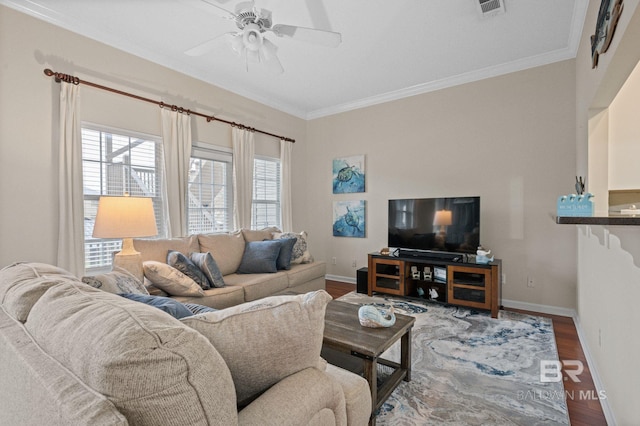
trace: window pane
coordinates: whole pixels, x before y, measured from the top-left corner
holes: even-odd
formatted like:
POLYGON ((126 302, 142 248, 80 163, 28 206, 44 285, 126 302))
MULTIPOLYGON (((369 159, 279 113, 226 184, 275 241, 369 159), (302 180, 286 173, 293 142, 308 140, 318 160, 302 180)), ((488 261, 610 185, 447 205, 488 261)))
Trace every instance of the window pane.
POLYGON ((85 266, 87 270, 109 266, 112 260, 112 253, 120 250, 121 240, 100 239, 91 237, 100 195, 114 195, 119 196, 128 193, 133 196, 151 197, 153 201, 160 237, 164 236, 160 225, 163 221, 161 193, 162 183, 162 146, 159 139, 141 138, 133 134, 116 133, 106 130, 83 128, 82 134, 84 211, 85 233, 85 266))
POLYGON ((254 161, 254 177, 253 192, 252 215, 252 229, 260 229, 271 226, 281 227, 280 208, 280 162, 274 159, 256 158, 254 161))
POLYGON ((231 183, 232 179, 231 155, 213 150, 199 149, 192 155, 190 166, 188 196, 188 229, 190 234, 201 233, 230 231, 232 226, 232 211, 233 207, 231 183))

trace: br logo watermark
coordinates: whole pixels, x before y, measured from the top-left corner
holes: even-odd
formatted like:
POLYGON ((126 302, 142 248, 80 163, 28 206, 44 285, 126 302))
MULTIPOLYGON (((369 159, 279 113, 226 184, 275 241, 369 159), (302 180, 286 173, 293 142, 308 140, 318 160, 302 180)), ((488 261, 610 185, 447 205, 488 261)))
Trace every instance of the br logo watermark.
MULTIPOLYGON (((562 361, 550 360, 540 360, 540 383, 555 383, 570 380, 575 383, 581 383, 579 376, 584 372, 584 364, 579 360, 566 360, 562 361)), ((564 392, 557 390, 541 390, 519 391, 518 398, 522 400, 558 400, 563 398, 573 400, 599 400, 606 399, 606 394, 604 390, 586 389, 581 389, 577 390, 565 390, 564 392)))
POLYGON ((540 360, 540 379, 541 383, 559 382, 563 381, 563 368, 567 378, 577 383, 581 382, 578 376, 584 371, 584 364, 579 360, 566 360, 562 361, 548 360, 540 360))

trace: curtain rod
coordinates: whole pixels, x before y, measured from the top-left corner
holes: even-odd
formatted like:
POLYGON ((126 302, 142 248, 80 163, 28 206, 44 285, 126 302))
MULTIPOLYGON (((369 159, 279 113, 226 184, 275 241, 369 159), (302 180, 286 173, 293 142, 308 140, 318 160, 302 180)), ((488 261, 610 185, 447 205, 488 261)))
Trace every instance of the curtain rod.
POLYGON ((90 82, 68 74, 55 72, 47 68, 44 70, 44 74, 55 79, 56 83, 64 82, 76 85, 83 84, 110 92, 118 94, 158 105, 161 108, 169 108, 173 111, 195 115, 201 117, 206 118, 207 122, 218 121, 246 130, 263 134, 289 142, 295 143, 294 139, 278 135, 250 127, 243 124, 230 121, 219 118, 212 115, 210 116, 175 105, 170 105, 161 101, 157 101, 105 86, 90 82))

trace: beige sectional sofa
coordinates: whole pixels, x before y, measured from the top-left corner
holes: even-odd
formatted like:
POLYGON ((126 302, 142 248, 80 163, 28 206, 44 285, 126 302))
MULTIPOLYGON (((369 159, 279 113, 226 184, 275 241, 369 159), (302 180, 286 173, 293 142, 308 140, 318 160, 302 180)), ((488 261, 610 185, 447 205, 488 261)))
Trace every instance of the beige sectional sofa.
MULTIPOLYGON (((273 273, 241 274, 236 273, 241 262, 247 242, 271 239, 274 228, 256 231, 244 229, 237 232, 212 234, 200 234, 187 237, 171 239, 134 239, 134 248, 141 253, 143 262, 148 261, 166 262, 168 250, 175 250, 187 255, 193 252, 210 252, 222 273, 226 286, 221 288, 214 288, 204 291, 204 296, 195 297, 187 296, 172 296, 179 301, 195 303, 218 309, 224 308, 274 295, 292 293, 303 293, 316 290, 325 289, 326 262, 314 261, 307 256, 303 263, 292 264, 290 270, 284 270, 273 273)), ((167 295, 150 285, 148 290, 152 294, 167 295)))
POLYGON ((3 268, 0 275, 0 425, 257 425, 365 425, 371 412, 371 399, 367 383, 363 378, 327 364, 320 358, 325 310, 331 296, 322 290, 300 295, 276 296, 178 320, 156 308, 89 286, 67 272, 51 265, 22 263, 3 268))

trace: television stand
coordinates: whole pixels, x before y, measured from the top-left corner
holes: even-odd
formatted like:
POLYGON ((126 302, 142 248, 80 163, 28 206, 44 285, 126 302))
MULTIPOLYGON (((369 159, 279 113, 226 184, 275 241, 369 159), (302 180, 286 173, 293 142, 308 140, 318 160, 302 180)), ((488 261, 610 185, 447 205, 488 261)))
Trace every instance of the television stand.
POLYGON ((495 260, 488 264, 478 264, 467 259, 456 261, 415 256, 391 255, 381 255, 377 253, 371 253, 368 257, 368 296, 376 292, 406 297, 412 297, 471 308, 489 310, 493 318, 497 318, 498 313, 501 303, 501 260, 495 260), (435 298, 429 294, 438 294, 435 298))

